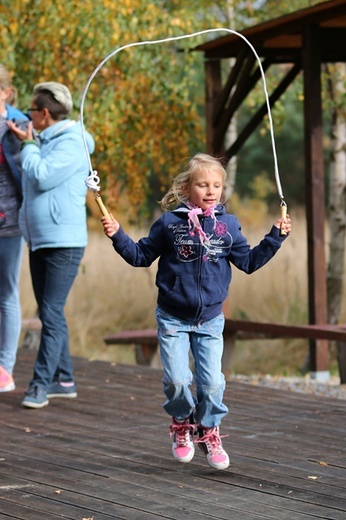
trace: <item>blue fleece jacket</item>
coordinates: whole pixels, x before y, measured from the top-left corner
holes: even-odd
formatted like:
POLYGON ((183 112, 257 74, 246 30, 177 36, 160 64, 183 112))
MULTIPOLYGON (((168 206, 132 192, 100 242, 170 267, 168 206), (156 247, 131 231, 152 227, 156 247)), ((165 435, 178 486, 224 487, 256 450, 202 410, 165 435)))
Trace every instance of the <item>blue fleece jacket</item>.
POLYGON ((251 248, 241 231, 240 223, 235 216, 227 213, 222 205, 218 205, 215 212, 216 222, 212 217, 201 216, 200 220, 202 228, 211 242, 208 251, 201 243, 198 236, 191 236, 188 221, 188 209, 184 204, 173 211, 165 213, 152 225, 148 237, 142 238, 136 244, 121 228, 111 237, 114 249, 130 264, 136 267, 148 267, 155 259, 159 258, 156 284, 158 288, 158 305, 170 314, 196 323, 214 318, 222 311, 222 305, 227 296, 232 275, 231 264, 248 274, 252 273, 267 263, 275 254, 280 247, 285 237, 280 236, 280 230, 274 226, 271 230, 256 247, 251 248))
MULTIPOLYGON (((42 248, 67 247, 85 247, 87 243, 86 203, 86 190, 85 181, 88 175, 88 160, 82 137, 81 123, 69 120, 62 120, 40 132, 40 148, 34 144, 27 144, 21 151, 23 174, 22 184, 23 188, 23 201, 19 214, 19 225, 24 237, 32 251, 42 248)), ((94 141, 90 134, 85 132, 89 153, 94 152, 94 141)))

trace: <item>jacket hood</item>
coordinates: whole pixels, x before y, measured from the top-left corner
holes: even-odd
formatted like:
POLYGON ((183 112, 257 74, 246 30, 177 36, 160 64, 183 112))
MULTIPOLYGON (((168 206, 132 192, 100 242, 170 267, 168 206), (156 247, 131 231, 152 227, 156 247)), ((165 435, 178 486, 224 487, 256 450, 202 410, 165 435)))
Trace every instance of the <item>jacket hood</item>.
MULTIPOLYGON (((184 204, 180 204, 177 208, 172 211, 172 213, 184 213, 189 214, 187 213, 191 210, 184 204)), ((226 214, 226 209, 222 204, 218 204, 215 209, 214 213, 218 215, 221 215, 226 214)))
MULTIPOLYGON (((46 143, 58 136, 69 133, 73 134, 78 135, 82 138, 82 131, 81 122, 68 119, 60 121, 47 128, 40 133, 40 139, 42 143, 46 143)), ((94 149, 94 141, 90 134, 84 129, 85 137, 89 153, 93 153, 94 149)))

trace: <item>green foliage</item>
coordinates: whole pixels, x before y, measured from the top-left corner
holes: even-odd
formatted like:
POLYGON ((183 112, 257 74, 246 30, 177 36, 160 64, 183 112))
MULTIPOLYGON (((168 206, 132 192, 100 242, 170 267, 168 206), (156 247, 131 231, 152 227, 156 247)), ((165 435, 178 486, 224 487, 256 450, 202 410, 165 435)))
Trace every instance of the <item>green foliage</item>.
POLYGON ((259 21, 263 21, 286 14, 313 6, 323 2, 326 0, 265 0, 261 3, 261 7, 256 12, 259 21), (273 17, 273 12, 275 14, 273 17))

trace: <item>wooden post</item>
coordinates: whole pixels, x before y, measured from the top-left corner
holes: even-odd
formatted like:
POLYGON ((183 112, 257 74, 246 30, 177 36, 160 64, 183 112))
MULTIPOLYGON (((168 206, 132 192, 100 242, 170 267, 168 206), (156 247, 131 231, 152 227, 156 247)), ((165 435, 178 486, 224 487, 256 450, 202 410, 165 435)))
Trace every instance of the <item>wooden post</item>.
MULTIPOLYGON (((322 110, 321 91, 321 63, 320 46, 321 38, 318 26, 310 25, 305 28, 303 48, 304 94, 305 134, 306 197, 306 211, 308 238, 308 286, 309 308, 309 324, 322 324, 327 322, 327 299, 326 276, 325 243, 324 233, 325 217, 324 165, 323 156, 322 110)), ((329 378, 329 356, 327 340, 310 340, 310 367, 311 377, 322 380, 329 378)))
POLYGON ((206 57, 205 65, 206 87, 206 111, 207 153, 214 156, 221 156, 224 152, 224 148, 222 144, 216 151, 213 144, 215 131, 214 117, 217 104, 222 89, 221 80, 221 65, 219 59, 210 60, 206 57))

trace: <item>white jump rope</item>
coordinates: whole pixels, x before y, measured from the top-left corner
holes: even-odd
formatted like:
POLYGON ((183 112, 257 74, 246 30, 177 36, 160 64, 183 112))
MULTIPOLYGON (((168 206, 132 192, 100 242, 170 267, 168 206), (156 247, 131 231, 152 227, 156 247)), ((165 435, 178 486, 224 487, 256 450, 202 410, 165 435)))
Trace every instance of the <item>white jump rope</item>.
POLYGON ((99 193, 100 189, 100 179, 97 171, 93 169, 86 141, 84 127, 84 108, 85 100, 90 84, 104 64, 111 58, 126 48, 137 47, 147 45, 152 45, 191 38, 200 35, 218 32, 225 32, 237 35, 244 40, 251 49, 255 56, 261 73, 269 120, 272 149, 274 164, 274 170, 277 189, 280 198, 281 216, 286 219, 287 205, 284 199, 279 173, 276 149, 273 124, 264 71, 259 57, 254 47, 242 34, 227 28, 215 28, 175 37, 169 37, 157 40, 136 42, 125 45, 118 48, 105 57, 95 69, 91 75, 84 89, 81 100, 80 113, 80 118, 82 130, 82 136, 87 157, 88 158, 90 174, 85 181, 87 188, 94 192, 96 201, 103 215, 109 218, 109 214, 103 203, 99 193))

